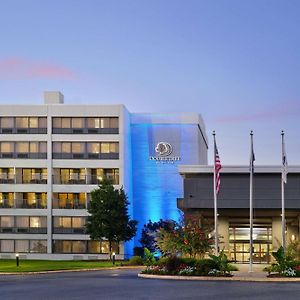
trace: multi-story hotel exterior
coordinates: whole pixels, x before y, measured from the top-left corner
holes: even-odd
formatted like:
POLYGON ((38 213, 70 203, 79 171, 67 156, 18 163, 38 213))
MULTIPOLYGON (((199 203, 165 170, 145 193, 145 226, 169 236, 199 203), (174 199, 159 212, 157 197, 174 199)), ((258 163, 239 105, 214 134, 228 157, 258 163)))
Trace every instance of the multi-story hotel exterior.
MULTIPOLYGON (((45 92, 45 103, 41 105, 0 105, 0 258, 11 258, 16 253, 28 258, 77 259, 93 259, 107 257, 108 245, 106 241, 90 241, 85 231, 85 224, 90 197, 90 193, 104 177, 111 179, 116 188, 123 186, 131 203, 130 210, 131 216, 139 221, 139 231, 149 219, 155 221, 161 218, 177 218, 176 199, 182 195, 182 184, 177 169, 178 164, 207 164, 207 143, 204 126, 201 117, 195 114, 174 116, 158 115, 130 114, 123 105, 64 105, 63 95, 58 92, 45 92)), ((132 245, 113 245, 118 259, 132 254, 132 245)), ((138 236, 133 243, 138 246, 138 236)))

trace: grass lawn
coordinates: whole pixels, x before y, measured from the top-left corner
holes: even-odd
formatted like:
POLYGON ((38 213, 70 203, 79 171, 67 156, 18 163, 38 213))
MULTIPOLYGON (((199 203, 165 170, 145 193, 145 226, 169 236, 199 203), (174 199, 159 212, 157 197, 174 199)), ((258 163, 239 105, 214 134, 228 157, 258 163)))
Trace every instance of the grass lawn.
MULTIPOLYGON (((10 260, 0 259, 0 272, 27 272, 59 270, 64 270, 87 269, 91 269, 109 267, 113 267, 112 262, 106 261, 63 261, 41 260, 24 260, 20 259, 19 267, 16 266, 16 260, 10 260)), ((121 263, 116 262, 115 266, 120 266, 121 263)))

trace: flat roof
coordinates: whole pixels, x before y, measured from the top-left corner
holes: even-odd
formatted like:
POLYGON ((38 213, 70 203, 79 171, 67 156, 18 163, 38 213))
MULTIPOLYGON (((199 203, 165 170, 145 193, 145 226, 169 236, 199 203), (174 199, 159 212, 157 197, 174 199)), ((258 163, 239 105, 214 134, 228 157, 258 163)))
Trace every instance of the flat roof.
MULTIPOLYGON (((213 173, 213 165, 179 165, 178 170, 181 175, 188 174, 198 174, 213 173)), ((222 166, 220 173, 249 173, 249 165, 224 165, 226 166, 222 166)), ((254 166, 254 173, 281 173, 282 171, 282 166, 280 165, 256 165, 258 166, 254 166)), ((288 173, 300 173, 300 165, 292 165, 287 167, 288 171, 288 173)))

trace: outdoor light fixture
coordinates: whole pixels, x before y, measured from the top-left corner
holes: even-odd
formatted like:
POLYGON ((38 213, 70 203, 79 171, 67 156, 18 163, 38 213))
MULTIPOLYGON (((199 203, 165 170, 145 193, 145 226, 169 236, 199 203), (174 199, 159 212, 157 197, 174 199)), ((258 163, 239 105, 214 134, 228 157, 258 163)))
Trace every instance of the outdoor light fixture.
POLYGON ((115 255, 116 255, 114 251, 112 254, 112 260, 114 266, 115 264, 115 255))
POLYGON ((19 253, 17 253, 15 254, 16 260, 16 266, 19 267, 19 253))

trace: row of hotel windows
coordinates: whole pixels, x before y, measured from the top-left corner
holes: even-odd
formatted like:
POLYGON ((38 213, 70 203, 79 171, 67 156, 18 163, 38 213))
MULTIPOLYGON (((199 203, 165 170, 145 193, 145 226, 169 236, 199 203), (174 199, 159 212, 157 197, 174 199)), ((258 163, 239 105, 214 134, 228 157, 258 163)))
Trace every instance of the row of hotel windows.
MULTIPOLYGON (((47 209, 47 193, 43 193, 27 192, 26 193, 0 192, 0 208, 19 208, 42 209, 47 209)), ((90 199, 90 193, 53 193, 52 206, 53 209, 87 209, 89 205, 90 199)))
MULTIPOLYGON (((0 216, 0 232, 5 233, 47 233, 47 216, 0 216)), ((86 234, 85 226, 86 222, 86 217, 53 217, 53 234, 86 234)))
MULTIPOLYGON (((81 253, 102 254, 109 254, 109 243, 106 241, 97 241, 63 240, 53 240, 53 253, 70 253, 77 254, 81 253)), ((0 252, 3 253, 47 253, 47 240, 7 240, 0 240, 0 252)), ((119 247, 117 243, 112 243, 112 251, 118 254, 119 252, 119 247)))
POLYGON ((118 134, 119 130, 118 131, 119 125, 119 121, 117 117, 90 117, 86 118, 82 117, 54 117, 52 125, 52 133, 70 134, 71 133, 79 134, 86 133, 95 134, 99 133, 108 134, 118 134))
MULTIPOLYGON (((90 117, 86 118, 82 117, 52 117, 52 132, 55 133, 67 134, 72 133, 85 133, 95 134, 99 133, 108 134, 118 134, 119 122, 118 117, 90 117)), ((43 134, 47 133, 47 117, 0 117, 0 132, 6 134, 14 133, 21 134, 27 133, 36 134, 43 134)))
MULTIPOLYGON (((53 148, 52 159, 89 159, 119 159, 119 142, 53 142, 53 148)), ((47 142, 8 142, 0 142, 0 158, 22 158, 43 159, 47 159, 47 142)))
POLYGON ((0 232, 3 233, 31 233, 46 234, 47 232, 47 217, 35 216, 1 216, 0 225, 0 232))
MULTIPOLYGON (((75 169, 53 169, 53 184, 98 184, 104 179, 108 179, 114 184, 119 184, 119 169, 102 169, 104 168, 93 169, 79 168, 75 169)), ((43 168, 0 168, 0 184, 47 184, 47 169, 43 168)))

